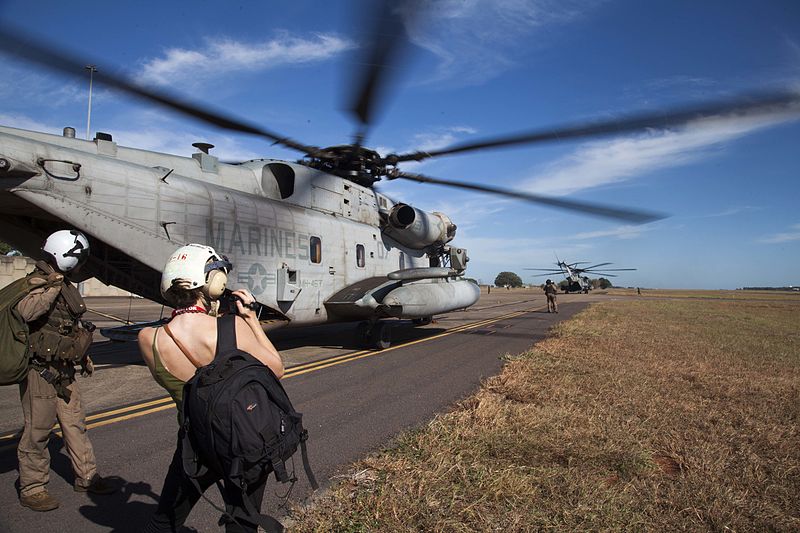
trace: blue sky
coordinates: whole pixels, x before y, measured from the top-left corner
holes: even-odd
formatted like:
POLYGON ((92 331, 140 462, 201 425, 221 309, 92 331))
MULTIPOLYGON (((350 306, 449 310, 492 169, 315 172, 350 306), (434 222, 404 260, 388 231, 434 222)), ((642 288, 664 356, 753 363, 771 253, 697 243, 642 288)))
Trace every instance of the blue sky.
MULTIPOLYGON (((400 181, 382 184, 381 191, 421 208, 446 212, 459 227, 456 243, 470 250, 469 275, 490 283, 501 270, 512 270, 532 282, 524 267, 550 267, 558 256, 569 261, 613 262, 615 267, 637 267, 612 281, 627 286, 690 288, 730 288, 759 285, 800 285, 800 112, 740 117, 718 117, 682 127, 593 140, 503 149, 439 158, 401 168, 434 176, 669 213, 670 218, 638 227, 472 193, 400 181)), ((608 119, 634 111, 666 109, 763 89, 800 90, 800 2, 692 1, 449 0, 434 2, 426 22, 411 29, 413 45, 407 67, 398 73, 368 143, 381 152, 439 148, 455 142, 583 120, 608 119)), ((355 128, 344 106, 364 36, 354 25, 352 3, 303 0, 262 2, 85 2, 0 2, 0 20, 97 63, 99 67, 184 95, 305 143, 323 146, 349 142, 355 128)), ((97 86, 93 97, 92 130, 112 133, 119 144, 189 155, 192 142, 203 140, 216 144, 215 154, 226 160, 258 157, 297 158, 296 154, 253 138, 222 132, 97 86)), ((88 80, 68 79, 0 55, 0 124, 59 133, 68 124, 85 136, 88 80)))

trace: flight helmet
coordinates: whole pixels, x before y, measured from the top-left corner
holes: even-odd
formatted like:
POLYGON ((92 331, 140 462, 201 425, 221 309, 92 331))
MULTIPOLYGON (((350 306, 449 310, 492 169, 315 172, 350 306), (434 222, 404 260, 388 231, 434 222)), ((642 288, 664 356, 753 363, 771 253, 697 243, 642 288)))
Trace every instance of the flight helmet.
POLYGON ((233 267, 226 257, 217 253, 212 247, 200 244, 189 244, 178 249, 170 256, 163 270, 160 288, 162 296, 165 296, 167 291, 180 281, 181 288, 190 289, 202 288, 204 295, 213 301, 221 296, 227 285, 227 275, 233 267))
POLYGON ((74 230, 60 230, 53 233, 46 239, 42 249, 48 260, 62 273, 66 273, 74 270, 84 264, 89 256, 89 242, 86 236, 80 231, 74 230))

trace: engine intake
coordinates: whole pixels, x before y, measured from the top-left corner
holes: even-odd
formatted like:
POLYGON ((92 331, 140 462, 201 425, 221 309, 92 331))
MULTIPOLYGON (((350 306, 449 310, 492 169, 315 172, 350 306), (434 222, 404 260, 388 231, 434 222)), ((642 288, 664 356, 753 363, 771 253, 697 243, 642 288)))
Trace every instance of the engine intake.
POLYGON ((401 244, 413 249, 423 249, 433 245, 445 244, 453 239, 456 234, 456 226, 445 214, 437 212, 428 213, 403 203, 399 203, 393 206, 389 212, 387 220, 382 229, 389 236, 401 244))

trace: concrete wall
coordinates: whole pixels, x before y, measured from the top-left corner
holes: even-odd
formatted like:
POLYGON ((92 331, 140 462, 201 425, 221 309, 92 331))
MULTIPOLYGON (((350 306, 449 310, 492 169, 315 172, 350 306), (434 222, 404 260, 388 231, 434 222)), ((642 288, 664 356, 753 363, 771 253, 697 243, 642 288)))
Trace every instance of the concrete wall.
MULTIPOLYGON (((0 256, 0 288, 4 287, 15 280, 23 277, 33 270, 35 262, 33 259, 19 256, 12 257, 0 256)), ((85 296, 128 296, 131 294, 113 286, 106 285, 94 278, 85 281, 81 285, 81 293, 85 296)))

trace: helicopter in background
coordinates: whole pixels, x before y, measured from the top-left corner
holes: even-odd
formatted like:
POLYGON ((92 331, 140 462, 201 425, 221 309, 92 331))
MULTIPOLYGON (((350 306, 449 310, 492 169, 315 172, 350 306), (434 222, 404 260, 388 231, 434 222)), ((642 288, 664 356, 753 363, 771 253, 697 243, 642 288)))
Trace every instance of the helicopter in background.
POLYGON ((616 277, 616 274, 610 274, 607 272, 632 271, 638 270, 634 268, 615 268, 611 269, 605 268, 598 270, 601 267, 614 264, 609 262, 596 264, 586 267, 579 267, 578 265, 591 263, 586 261, 580 262, 568 263, 557 259, 556 265, 557 269, 549 269, 527 268, 525 270, 543 271, 544 273, 532 275, 535 277, 541 277, 559 275, 565 276, 565 281, 560 284, 561 288, 565 294, 572 293, 587 293, 593 288, 589 275, 605 277, 616 277))
MULTIPOLYGON (((375 29, 363 51, 362 71, 353 80, 348 107, 356 125, 351 143, 323 148, 304 143, 111 73, 113 68, 100 68, 94 74, 94 82, 225 130, 260 137, 301 154, 295 162, 267 158, 227 164, 211 154, 212 144, 198 141, 190 158, 120 146, 107 134, 97 133, 93 141, 77 139, 73 128, 65 128, 63 136, 0 126, 0 238, 29 255, 37 256, 39 243, 54 230, 73 226, 89 236, 93 253, 82 274, 156 301, 164 301, 158 291, 161 267, 175 248, 190 242, 204 243, 227 255, 237 267, 230 279, 233 287, 248 287, 268 311, 263 318, 272 325, 298 326, 340 321, 365 321, 364 339, 375 347, 386 347, 391 343, 386 318, 428 320, 433 315, 468 307, 479 299, 478 287, 465 277, 468 251, 454 244, 457 226, 445 213, 430 213, 382 195, 376 188, 378 181, 399 179, 434 184, 507 197, 579 213, 639 224, 663 218, 657 213, 539 195, 477 183, 466 183, 402 171, 402 163, 502 147, 587 138, 679 125, 709 115, 768 111, 798 105, 797 93, 748 96, 726 102, 630 116, 611 121, 572 124, 463 143, 439 150, 384 154, 365 146, 390 71, 396 71, 400 49, 410 44, 405 26, 424 13, 419 2, 386 2, 364 3, 375 15, 362 27, 375 29)), ((9 20, 0 25, 0 51, 82 80, 85 65, 99 62, 72 57, 59 46, 42 44, 12 30, 9 20)))

